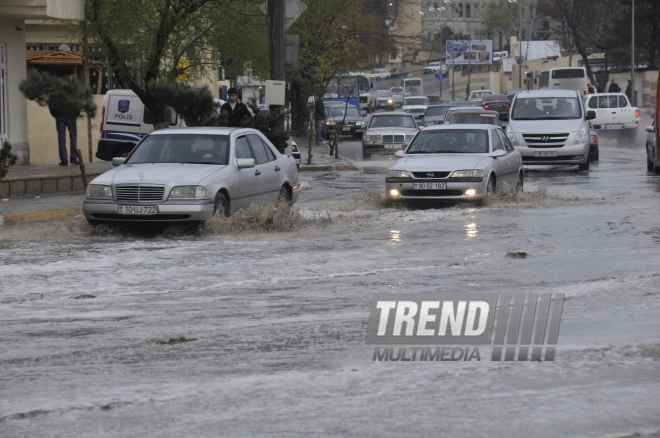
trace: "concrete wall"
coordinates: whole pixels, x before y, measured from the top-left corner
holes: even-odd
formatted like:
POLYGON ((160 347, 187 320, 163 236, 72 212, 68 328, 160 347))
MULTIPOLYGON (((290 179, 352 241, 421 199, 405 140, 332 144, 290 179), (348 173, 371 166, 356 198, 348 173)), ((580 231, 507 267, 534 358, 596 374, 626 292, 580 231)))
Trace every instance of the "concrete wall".
MULTIPOLYGON (((51 163, 57 163, 60 161, 59 157, 55 119, 51 116, 47 107, 41 107, 34 102, 29 101, 27 105, 28 121, 27 119, 28 132, 28 136, 30 147, 30 164, 51 163)), ((92 151, 93 161, 102 161, 95 157, 99 136, 99 132, 103 95, 95 95, 94 100, 98 108, 96 117, 92 121, 92 151)), ((78 147, 82 152, 84 161, 89 162, 87 123, 87 118, 78 119, 77 127, 78 137, 77 136, 78 147)), ((70 153, 70 146, 67 133, 67 152, 70 153)))
POLYGON ((29 164, 29 154, 27 124, 27 102, 18 89, 18 83, 26 77, 26 59, 24 23, 22 19, 0 18, 0 43, 4 43, 7 51, 6 68, 6 88, 7 102, 6 111, 8 140, 13 146, 13 151, 19 157, 19 164, 29 164))

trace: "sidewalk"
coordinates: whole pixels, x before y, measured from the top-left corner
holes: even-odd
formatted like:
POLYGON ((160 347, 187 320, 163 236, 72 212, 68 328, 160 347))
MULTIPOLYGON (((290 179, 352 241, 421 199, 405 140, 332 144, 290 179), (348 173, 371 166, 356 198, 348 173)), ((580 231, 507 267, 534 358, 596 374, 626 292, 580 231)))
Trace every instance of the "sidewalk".
MULTIPOLYGON (((84 187, 80 167, 72 165, 66 166, 60 166, 57 162, 44 164, 11 166, 6 177, 0 180, 0 198, 25 198, 46 195, 84 193, 84 187)), ((93 162, 84 164, 88 182, 97 176, 112 168, 111 162, 93 162)))

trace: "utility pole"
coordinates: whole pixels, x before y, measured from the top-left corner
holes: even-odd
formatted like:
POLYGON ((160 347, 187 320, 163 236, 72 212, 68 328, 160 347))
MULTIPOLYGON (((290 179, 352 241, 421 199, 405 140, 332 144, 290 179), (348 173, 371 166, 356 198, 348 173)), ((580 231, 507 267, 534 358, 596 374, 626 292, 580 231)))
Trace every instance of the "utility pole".
MULTIPOLYGON (((271 80, 281 81, 285 81, 285 57, 284 0, 267 0, 270 24, 269 28, 270 32, 270 76, 271 80)), ((279 111, 281 106, 271 105, 270 108, 271 111, 279 111)), ((285 129, 281 123, 280 130, 285 129)))
POLYGON ((635 62, 634 53, 635 31, 635 22, 634 18, 635 12, 635 2, 636 1, 632 0, 632 4, 631 25, 632 28, 631 33, 631 96, 630 94, 631 105, 636 106, 636 98, 634 88, 634 76, 635 62))

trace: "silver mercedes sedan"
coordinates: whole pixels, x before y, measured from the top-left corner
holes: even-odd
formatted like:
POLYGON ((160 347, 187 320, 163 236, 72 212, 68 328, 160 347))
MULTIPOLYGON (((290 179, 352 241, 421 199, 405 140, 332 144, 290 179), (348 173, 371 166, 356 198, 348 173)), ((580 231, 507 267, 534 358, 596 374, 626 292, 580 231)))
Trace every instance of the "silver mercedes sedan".
POLYGON ((493 125, 477 124, 463 124, 459 125, 439 125, 423 128, 404 151, 397 151, 394 155, 400 158, 387 172, 386 181, 386 196, 391 201, 422 200, 443 201, 472 201, 482 199, 486 194, 508 189, 522 190, 524 173, 520 153, 513 147, 501 127, 493 125))
POLYGON ((113 164, 117 167, 97 177, 88 185, 83 206, 84 215, 90 224, 109 223, 144 222, 172 223, 206 221, 216 214, 228 215, 255 202, 294 202, 298 199, 300 188, 296 163, 293 157, 282 155, 260 131, 248 128, 229 128, 202 127, 158 130, 151 133, 138 144, 127 158, 114 157, 113 164))

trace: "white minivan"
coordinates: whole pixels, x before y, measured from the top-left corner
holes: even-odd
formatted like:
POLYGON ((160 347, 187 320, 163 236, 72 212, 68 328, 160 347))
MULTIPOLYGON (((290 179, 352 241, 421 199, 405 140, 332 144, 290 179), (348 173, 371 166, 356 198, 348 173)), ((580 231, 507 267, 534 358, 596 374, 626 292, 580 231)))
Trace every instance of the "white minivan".
POLYGON ((533 90, 518 92, 513 99, 509 114, 501 114, 499 119, 508 120, 506 132, 509 139, 521 154, 524 164, 554 165, 559 164, 577 164, 580 170, 590 170, 590 122, 597 116, 593 110, 585 111, 581 93, 573 90, 533 90))
MULTIPOLYGON (((97 158, 109 161, 118 156, 127 156, 138 142, 145 136, 154 130, 152 114, 132 90, 122 89, 108 91, 104 97, 101 117, 100 134, 96 155, 97 158)), ((168 108, 169 123, 171 127, 181 127, 185 126, 182 119, 170 108, 168 108)))

